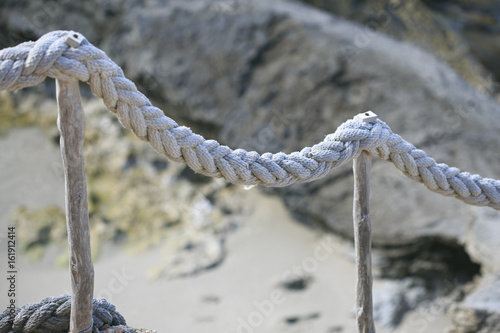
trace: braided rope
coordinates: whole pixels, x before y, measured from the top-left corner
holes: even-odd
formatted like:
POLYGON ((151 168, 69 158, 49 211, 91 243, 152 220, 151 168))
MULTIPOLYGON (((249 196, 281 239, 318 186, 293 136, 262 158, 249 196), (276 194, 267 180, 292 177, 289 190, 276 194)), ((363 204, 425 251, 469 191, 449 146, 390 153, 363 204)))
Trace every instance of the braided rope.
MULTIPOLYGON (((69 331, 70 324, 71 296, 66 294, 56 297, 48 297, 37 303, 31 303, 15 309, 13 321, 9 309, 0 314, 0 333, 65 333, 69 331)), ((108 302, 103 298, 93 299, 93 331, 104 329, 110 326, 126 325, 126 321, 116 310, 114 305, 108 302)))
POLYGON ((76 48, 69 47, 65 40, 71 32, 55 31, 45 35, 35 42, 28 42, 0 51, 0 90, 14 90, 39 84, 47 77, 64 80, 77 79, 88 83, 96 96, 102 98, 107 108, 117 115, 122 125, 131 130, 141 139, 149 142, 155 150, 172 160, 187 163, 195 172, 214 177, 221 177, 234 184, 259 185, 278 187, 285 186, 298 182, 308 182, 325 176, 331 168, 341 165, 358 156, 363 149, 394 164, 401 172, 417 182, 424 183, 427 188, 443 195, 455 197, 469 204, 500 209, 500 181, 470 174, 444 164, 438 164, 423 152, 392 132, 388 125, 379 120, 369 123, 348 120, 322 142, 290 154, 280 153, 266 153, 261 155, 240 149, 233 150, 213 140, 206 140, 201 136, 193 133, 189 128, 179 125, 151 103, 123 73, 120 67, 108 58, 106 54, 85 40, 76 48))

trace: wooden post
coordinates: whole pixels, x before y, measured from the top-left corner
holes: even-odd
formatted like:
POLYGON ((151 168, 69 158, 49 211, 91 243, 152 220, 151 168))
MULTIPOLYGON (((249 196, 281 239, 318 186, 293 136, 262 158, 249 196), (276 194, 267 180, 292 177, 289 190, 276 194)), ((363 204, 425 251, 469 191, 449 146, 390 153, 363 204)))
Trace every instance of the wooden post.
MULTIPOLYGON (((365 151, 362 151, 359 157, 353 160, 354 183, 353 217, 357 275, 356 290, 356 320, 359 333, 376 333, 373 318, 372 285, 371 246, 372 233, 369 212, 369 196, 370 192, 369 175, 371 164, 371 155, 365 151)), ((355 120, 368 122, 377 120, 375 113, 370 112, 358 115, 355 120)))
POLYGON ((79 85, 77 80, 66 81, 56 80, 56 87, 58 107, 58 127, 61 134, 60 143, 65 179, 65 201, 69 248, 69 264, 71 276, 72 298, 70 324, 70 333, 84 333, 91 332, 93 323, 92 316, 92 309, 94 282, 94 272, 91 255, 88 204, 83 149, 85 126, 84 116, 79 89, 79 85))

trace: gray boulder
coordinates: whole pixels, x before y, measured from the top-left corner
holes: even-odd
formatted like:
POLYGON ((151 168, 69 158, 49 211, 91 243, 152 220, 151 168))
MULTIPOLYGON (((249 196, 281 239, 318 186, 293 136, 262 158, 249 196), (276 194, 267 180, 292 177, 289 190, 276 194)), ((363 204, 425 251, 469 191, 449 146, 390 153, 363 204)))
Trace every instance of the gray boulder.
MULTIPOLYGON (((184 121, 206 137, 215 137, 225 144, 264 152, 268 150, 290 152, 319 141, 346 119, 361 111, 372 109, 398 133, 440 161, 483 175, 493 177, 499 174, 499 166, 493 163, 499 125, 495 118, 500 110, 495 102, 470 87, 448 67, 422 51, 317 11, 294 3, 255 1, 242 3, 223 10, 215 3, 193 1, 171 3, 161 8, 126 11, 123 24, 112 37, 103 40, 102 46, 165 112, 180 121, 184 121)), ((372 187, 372 208, 374 225, 374 239, 377 244, 401 244, 427 236, 438 236, 462 242, 469 223, 475 218, 470 208, 452 199, 443 198, 400 176, 392 165, 376 161, 373 168, 372 187)), ((324 180, 277 190, 294 212, 325 223, 333 230, 347 236, 351 235, 351 203, 352 181, 350 165, 334 171, 324 180)))
POLYGON ((475 291, 468 295, 463 302, 451 306, 449 312, 456 327, 449 332, 451 333, 487 333, 500 331, 500 315, 498 310, 500 307, 500 276, 492 274, 484 277, 479 284, 475 291))
POLYGON ((492 0, 460 0, 438 1, 415 0, 399 1, 386 0, 354 1, 300 0, 338 16, 357 22, 366 28, 378 31, 400 40, 409 42, 420 47, 448 64, 470 83, 479 89, 487 90, 494 89, 492 81, 498 81, 499 74, 498 57, 499 51, 498 42, 499 36, 497 28, 500 20, 496 13, 499 7, 498 1, 492 0))
MULTIPOLYGON (((217 139, 230 146, 256 150, 262 153, 269 150, 290 152, 318 142, 345 120, 362 111, 372 109, 399 134, 438 160, 484 176, 494 177, 500 174, 495 152, 500 140, 497 134, 500 124, 496 119, 500 109, 495 102, 470 87, 452 70, 420 49, 407 45, 305 6, 290 2, 253 0, 248 2, 216 2, 194 1, 150 2, 145 7, 139 2, 116 3, 110 2, 104 7, 110 18, 100 11, 95 15, 84 15, 78 20, 61 18, 65 24, 92 38, 106 24, 105 33, 96 38, 98 45, 109 54, 153 101, 175 119, 191 126, 202 135, 217 139)), ((374 225, 374 240, 376 244, 399 244, 429 236, 438 236, 462 242, 469 223, 475 218, 470 208, 455 200, 441 197, 399 175, 394 166, 375 160, 372 181, 372 210, 374 225)), ((294 212, 324 223, 337 232, 350 237, 352 233, 351 220, 352 177, 349 165, 332 171, 324 180, 277 190, 294 212)), ((80 9, 85 13, 94 7, 88 2, 65 4, 70 12, 80 9)), ((6 19, 7 25, 17 26, 14 19, 6 19)), ((44 29, 52 30, 49 23, 44 29)))

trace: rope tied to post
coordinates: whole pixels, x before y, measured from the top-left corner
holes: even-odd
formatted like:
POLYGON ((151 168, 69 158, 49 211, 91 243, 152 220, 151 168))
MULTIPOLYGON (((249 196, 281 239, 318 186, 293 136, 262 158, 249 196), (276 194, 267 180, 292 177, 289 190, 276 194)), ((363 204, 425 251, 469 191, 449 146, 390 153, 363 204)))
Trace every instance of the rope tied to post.
MULTIPOLYGON (((70 323, 71 296, 67 294, 55 297, 48 297, 37 303, 31 303, 15 309, 14 314, 14 319, 12 322, 12 314, 9 309, 0 314, 0 333, 17 333, 21 332, 28 333, 32 332, 43 333, 65 333, 69 331, 70 323)), ((126 325, 126 321, 121 314, 117 312, 115 306, 107 301, 103 298, 93 299, 93 331, 99 331, 111 326, 126 325)))
POLYGON ((364 122, 349 120, 339 126, 335 132, 326 136, 325 140, 315 145, 290 154, 280 153, 265 153, 261 155, 254 151, 249 152, 242 149, 232 149, 213 140, 207 140, 184 126, 180 126, 156 107, 138 90, 133 82, 127 79, 119 66, 109 59, 105 53, 91 44, 80 35, 70 31, 55 31, 45 35, 35 42, 28 42, 0 51, 0 90, 14 90, 39 84, 47 77, 63 80, 77 79, 88 83, 96 96, 102 98, 107 108, 118 116, 120 123, 126 128, 131 129, 136 136, 150 143, 156 151, 174 161, 187 163, 195 172, 213 177, 221 177, 234 184, 257 185, 280 187, 299 182, 309 182, 325 176, 331 168, 339 166, 357 157, 364 150, 394 164, 401 172, 417 182, 421 182, 430 190, 446 196, 452 196, 469 204, 500 209, 500 181, 471 174, 445 164, 439 164, 422 151, 392 132, 389 126, 382 121, 364 122), (82 41, 78 44, 71 43, 71 37, 75 34, 82 41))

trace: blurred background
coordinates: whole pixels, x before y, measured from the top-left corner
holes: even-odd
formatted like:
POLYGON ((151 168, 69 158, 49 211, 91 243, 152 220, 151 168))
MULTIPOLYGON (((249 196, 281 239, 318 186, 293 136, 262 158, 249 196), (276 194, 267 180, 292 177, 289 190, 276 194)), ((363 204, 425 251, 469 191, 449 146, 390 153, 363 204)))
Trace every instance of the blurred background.
MULTIPOLYGON (((94 0, 75 2, 67 0, 1 0, 0 5, 0 48, 11 47, 54 30, 76 30, 108 55, 152 102, 177 122, 233 148, 288 153, 316 143, 358 113, 371 109, 398 134, 439 161, 485 177, 500 178, 500 111, 497 80, 500 74, 500 1, 375 0, 371 1, 285 0, 144 0, 140 1, 94 0)), ((344 333, 355 332, 354 307, 355 276, 352 234, 352 173, 350 164, 333 170, 323 180, 277 189, 257 187, 250 190, 196 174, 184 165, 171 162, 122 127, 115 116, 81 83, 86 121, 85 154, 93 254, 96 274, 94 296, 109 299, 132 327, 143 327, 165 332, 291 332, 344 333)), ((431 192, 401 175, 394 166, 375 158, 371 175, 376 324, 379 332, 500 332, 500 214, 492 209, 473 207, 431 192)), ((18 306, 70 291, 64 207, 64 181, 59 146, 54 81, 49 79, 39 86, 15 92, 0 92, 0 237, 5 244, 7 225, 16 225, 19 251, 18 306)), ((2 308, 6 294, 1 291, 2 308)), ((6 272, 4 259, 0 266, 6 272)))

